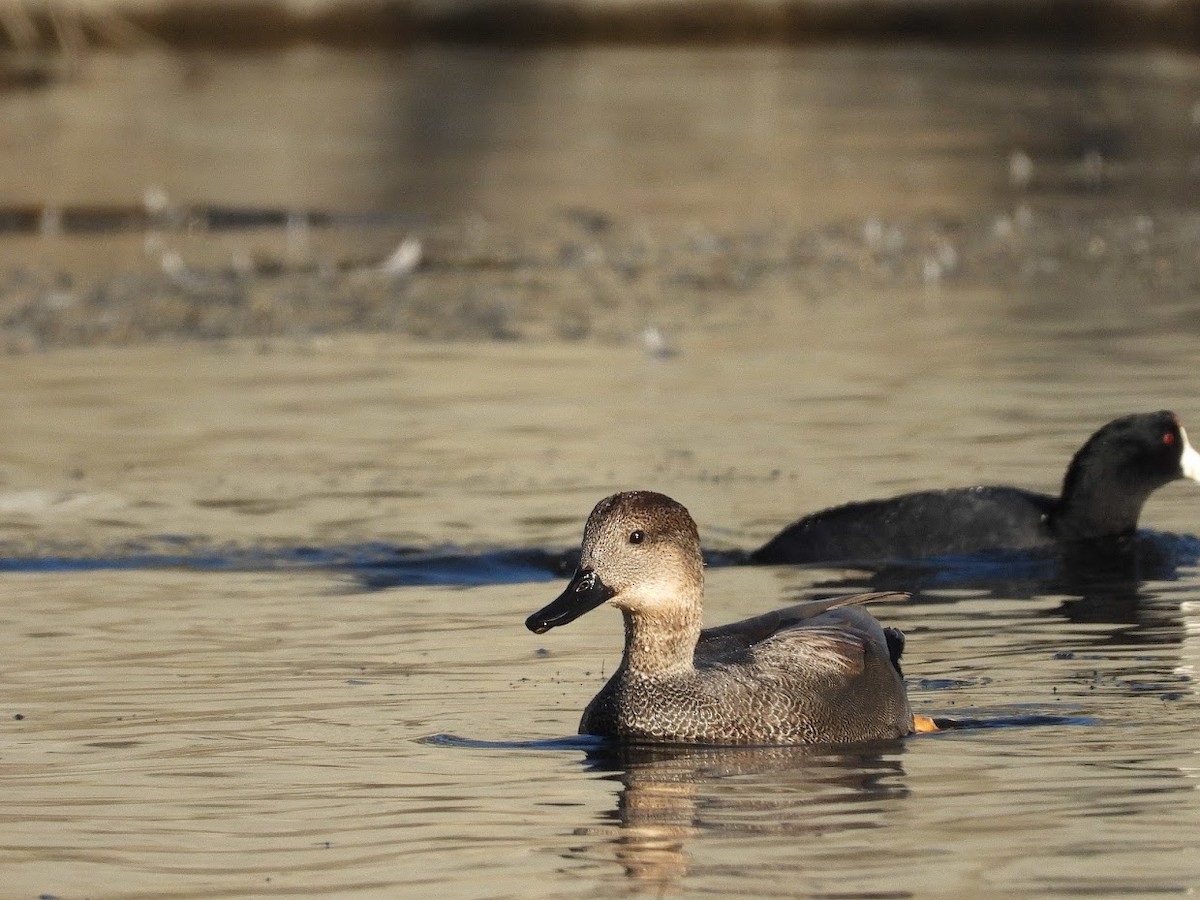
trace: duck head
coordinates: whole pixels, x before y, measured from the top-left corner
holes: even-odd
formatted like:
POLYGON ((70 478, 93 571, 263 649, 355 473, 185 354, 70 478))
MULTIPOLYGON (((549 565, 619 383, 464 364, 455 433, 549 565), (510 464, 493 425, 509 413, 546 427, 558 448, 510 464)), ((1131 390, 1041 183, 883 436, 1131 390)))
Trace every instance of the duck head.
POLYGON ((665 495, 647 491, 628 491, 609 496, 596 505, 585 524, 580 563, 566 588, 558 598, 525 620, 527 628, 539 634, 569 622, 607 602, 623 611, 628 616, 677 622, 698 628, 701 613, 703 586, 703 564, 696 524, 684 506, 665 495))

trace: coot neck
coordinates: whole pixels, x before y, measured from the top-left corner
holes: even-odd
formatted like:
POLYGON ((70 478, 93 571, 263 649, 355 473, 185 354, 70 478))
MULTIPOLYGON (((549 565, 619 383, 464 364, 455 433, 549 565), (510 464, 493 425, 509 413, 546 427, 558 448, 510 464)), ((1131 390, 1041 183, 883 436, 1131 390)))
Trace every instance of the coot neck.
POLYGON ((1085 467, 1067 475, 1062 496, 1051 521, 1056 537, 1062 540, 1082 540, 1131 534, 1136 530, 1141 511, 1154 488, 1143 485, 1134 485, 1113 479, 1109 474, 1092 472, 1085 467))

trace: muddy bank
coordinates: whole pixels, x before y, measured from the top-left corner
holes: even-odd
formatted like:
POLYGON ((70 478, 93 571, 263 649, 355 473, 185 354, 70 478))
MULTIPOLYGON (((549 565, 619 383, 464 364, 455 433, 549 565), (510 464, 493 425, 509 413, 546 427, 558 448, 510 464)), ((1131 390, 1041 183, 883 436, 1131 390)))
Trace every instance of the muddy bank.
MULTIPOLYGON (((272 232, 234 236, 157 236, 140 270, 117 272, 11 269, 0 280, 0 348, 9 353, 76 345, 123 345, 147 340, 309 337, 344 331, 368 331, 449 340, 645 342, 649 352, 670 354, 672 339, 690 331, 729 327, 770 316, 775 308, 850 302, 869 304, 879 293, 925 291, 933 303, 945 289, 966 296, 978 288, 1005 299, 993 315, 1070 314, 1076 306, 1125 308, 1128 296, 1144 297, 1146 307, 1186 302, 1200 283, 1200 256, 1177 250, 1200 242, 1200 214, 1138 212, 1100 216, 1020 207, 967 218, 921 217, 904 220, 865 219, 825 227, 776 222, 756 227, 712 229, 701 226, 652 229, 596 211, 572 210, 522 233, 476 221, 462 226, 360 234, 332 231, 304 235, 306 254, 289 256, 287 235, 272 232)), ((106 241, 145 241, 145 234, 106 241)))

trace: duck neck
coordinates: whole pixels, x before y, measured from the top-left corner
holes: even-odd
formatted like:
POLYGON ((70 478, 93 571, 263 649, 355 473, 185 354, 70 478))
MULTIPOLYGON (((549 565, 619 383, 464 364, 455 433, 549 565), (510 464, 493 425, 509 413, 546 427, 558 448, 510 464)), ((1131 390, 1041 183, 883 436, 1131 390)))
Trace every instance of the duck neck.
POLYGON ((698 603, 694 613, 682 613, 677 616, 650 616, 623 611, 625 630, 625 645, 623 665, 627 671, 643 675, 656 676, 693 669, 694 652, 701 632, 701 619, 698 603))

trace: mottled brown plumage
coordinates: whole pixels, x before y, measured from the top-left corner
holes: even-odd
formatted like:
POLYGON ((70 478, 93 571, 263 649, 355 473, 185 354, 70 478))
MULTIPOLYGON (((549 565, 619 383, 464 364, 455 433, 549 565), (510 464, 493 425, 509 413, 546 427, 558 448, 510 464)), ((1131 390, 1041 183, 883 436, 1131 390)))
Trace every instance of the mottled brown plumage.
POLYGON ((583 714, 579 732, 625 739, 713 744, 768 744, 837 743, 899 737, 915 729, 898 664, 904 636, 882 626, 859 605, 872 600, 905 596, 864 594, 805 603, 714 629, 702 631, 703 565, 697 528, 686 508, 665 495, 640 490, 611 495, 596 506, 585 525, 580 566, 562 596, 527 620, 527 627, 540 634, 606 602, 622 610, 626 626, 623 662, 583 714))

